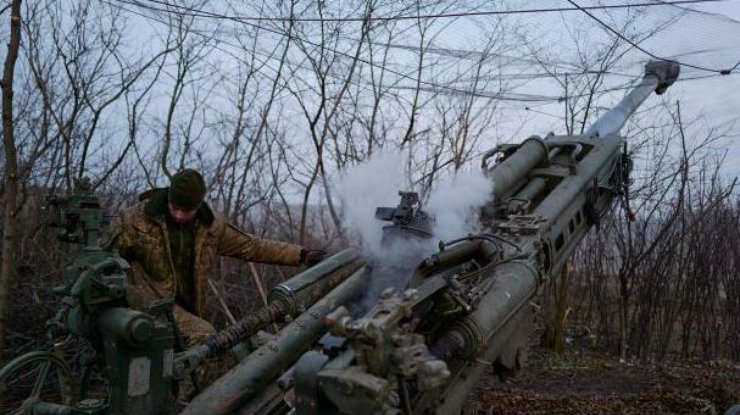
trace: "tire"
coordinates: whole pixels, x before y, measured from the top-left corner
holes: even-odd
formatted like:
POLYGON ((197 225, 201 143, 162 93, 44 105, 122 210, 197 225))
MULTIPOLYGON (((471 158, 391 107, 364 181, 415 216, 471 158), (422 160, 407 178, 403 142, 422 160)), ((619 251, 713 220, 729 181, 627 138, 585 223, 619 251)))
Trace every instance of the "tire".
POLYGON ((29 404, 44 399, 58 400, 61 405, 69 397, 73 378, 72 371, 66 361, 50 352, 34 351, 17 357, 0 370, 0 388, 3 396, 12 396, 7 402, 3 402, 0 412, 10 414, 23 414, 27 412, 29 404), (49 390, 48 386, 52 386, 55 390, 49 390))

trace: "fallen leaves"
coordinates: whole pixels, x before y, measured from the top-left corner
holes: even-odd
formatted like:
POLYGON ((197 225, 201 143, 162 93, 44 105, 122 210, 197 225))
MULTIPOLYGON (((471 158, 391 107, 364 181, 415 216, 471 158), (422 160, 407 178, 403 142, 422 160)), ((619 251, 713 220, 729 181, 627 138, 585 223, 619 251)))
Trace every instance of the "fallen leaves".
POLYGON ((467 413, 492 415, 623 414, 720 414, 732 405, 740 402, 740 371, 732 362, 723 361, 701 362, 634 362, 620 363, 615 358, 595 353, 567 352, 562 356, 539 350, 531 359, 531 366, 511 380, 503 384, 497 384, 493 376, 487 376, 480 383, 467 413))

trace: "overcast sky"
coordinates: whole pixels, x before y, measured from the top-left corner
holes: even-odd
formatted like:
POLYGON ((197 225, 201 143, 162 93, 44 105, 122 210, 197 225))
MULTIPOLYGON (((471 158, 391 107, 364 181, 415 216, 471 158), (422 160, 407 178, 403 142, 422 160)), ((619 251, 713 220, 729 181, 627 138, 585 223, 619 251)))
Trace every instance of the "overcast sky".
MULTIPOLYGON (((579 71, 578 67, 569 64, 580 51, 574 45, 580 41, 587 52, 605 48, 614 36, 580 11, 512 14, 503 18, 498 15, 430 19, 438 36, 428 36, 434 42, 428 45, 444 52, 430 55, 435 64, 424 72, 424 85, 446 99, 446 93, 457 99, 470 90, 477 57, 500 25, 501 21, 539 43, 536 51, 531 51, 514 40, 512 49, 501 51, 503 58, 490 59, 486 74, 489 78, 481 90, 475 90, 485 98, 476 100, 479 106, 492 105, 486 96, 495 96, 501 91, 515 99, 504 99, 499 116, 486 127, 486 142, 480 142, 480 152, 499 141, 520 141, 532 134, 564 133, 563 104, 557 99, 565 93, 551 76, 529 79, 521 76, 542 74, 543 68, 533 61, 534 52, 553 57, 553 71, 579 71), (506 88, 500 88, 499 80, 512 79, 506 88), (513 61, 504 55, 517 55, 513 61), (580 30, 580 38, 571 36, 580 30)), ((740 59, 740 0, 726 0, 681 6, 717 14, 691 13, 677 25, 662 29, 645 43, 650 51, 661 57, 679 56, 681 61, 716 68, 731 66, 740 59)), ((685 66, 678 81, 664 98, 672 102, 679 100, 686 120, 704 115, 709 126, 726 126, 740 117, 740 74, 736 71, 730 75, 699 80, 693 79, 710 73, 685 66)), ((415 74, 419 43, 411 29, 393 40, 392 59, 387 66, 398 73, 415 74)), ((642 65, 651 57, 634 50, 619 63, 603 88, 622 86, 642 75, 642 65)), ((232 42, 249 25, 228 20, 197 18, 196 27, 206 33, 219 33, 220 40, 232 42)), ((571 7, 565 0, 507 0, 500 2, 481 2, 479 8, 485 10, 571 7)), ((730 136, 722 144, 729 154, 724 173, 731 178, 740 175, 740 122, 729 131, 730 136)), ((658 23, 684 10, 671 5, 642 8, 645 14, 640 15, 639 30, 651 30, 658 23)), ((163 30, 163 24, 150 21, 151 13, 130 15, 138 36, 155 39, 154 32, 163 30)), ((256 12, 251 2, 226 2, 214 0, 205 4, 204 8, 214 12, 227 3, 243 8, 238 10, 224 9, 219 12, 231 15, 254 16, 256 12)), ((280 104, 287 103, 286 111, 296 110, 297 117, 286 116, 280 121, 292 125, 298 132, 306 132, 298 107, 290 104, 292 96, 288 93, 278 97, 280 104)), ((244 62, 229 54, 216 52, 207 59, 223 70, 244 66, 244 62)), ((265 59, 281 36, 261 31, 259 59, 265 59)), ((593 10, 595 15, 618 24, 632 9, 593 10)), ((619 90, 600 99, 596 104, 600 110, 617 103, 625 90, 619 90)), ((582 6, 637 3, 632 0, 576 0, 582 6)), ((411 95, 413 75, 396 83, 399 88, 394 93, 411 95)), ((348 31, 340 48, 350 50, 357 33, 348 31)), ((451 5, 464 12, 469 3, 450 1, 451 5)), ((329 8, 344 12, 340 2, 327 2, 329 8)), ((417 27, 413 20, 400 22, 399 26, 417 27)), ((358 83, 367 82, 367 72, 356 78, 358 83)), ((405 3, 388 1, 387 7, 405 3)), ((287 58, 299 60, 300 52, 287 58)), ((650 97, 651 103, 660 102, 658 98, 650 97)), ((266 76, 273 76, 267 64, 266 76)), ((395 130, 388 134, 403 134, 395 130)))
MULTIPOLYGON (((690 56, 679 58, 685 62, 713 67, 732 66, 740 60, 740 0, 726 0, 685 6, 715 14, 716 16, 699 13, 686 19, 682 24, 665 34, 660 33, 648 49, 657 55, 669 57, 674 53, 679 54, 701 49, 710 51, 706 54, 695 57, 690 56)), ((727 159, 723 171, 727 178, 731 179, 740 175, 740 73, 736 70, 729 76, 715 76, 707 79, 695 80, 690 78, 707 76, 707 73, 684 66, 678 81, 669 91, 667 96, 671 101, 680 100, 684 119, 691 119, 697 116, 704 116, 708 126, 726 128, 729 136, 718 145, 719 150, 727 149, 727 159)), ((562 120, 557 117, 537 116, 533 115, 533 122, 543 128, 551 128, 558 133, 562 130, 562 120)), ((562 114, 562 104, 552 104, 537 106, 538 114, 562 114)), ((650 58, 639 51, 635 56, 635 61, 646 61, 650 58)), ((631 73, 639 71, 638 64, 625 69, 631 73)), ((604 106, 611 106, 609 102, 600 102, 604 106)), ((619 97, 611 97, 615 104, 619 97)), ((651 12, 659 15, 660 11, 651 10, 651 12)))
MULTIPOLYGON (((727 175, 731 178, 740 176, 740 120, 740 80, 740 74, 736 74, 730 76, 676 85, 684 94, 683 102, 690 102, 692 97, 697 97, 697 101, 689 104, 691 109, 696 112, 702 112, 711 120, 719 124, 730 122, 734 120, 738 121, 732 130, 734 136, 727 139, 728 157, 726 168, 727 175)), ((726 1, 713 2, 692 6, 694 8, 726 16, 736 22, 740 32, 740 0, 724 0, 726 1)), ((740 55, 740 44, 735 44, 735 56, 740 55)))

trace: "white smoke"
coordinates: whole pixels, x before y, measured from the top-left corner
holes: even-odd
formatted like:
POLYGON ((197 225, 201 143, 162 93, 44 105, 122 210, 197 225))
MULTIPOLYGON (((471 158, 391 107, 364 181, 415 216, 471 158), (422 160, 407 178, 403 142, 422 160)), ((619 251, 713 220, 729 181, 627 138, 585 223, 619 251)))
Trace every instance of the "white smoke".
POLYGON ((395 207, 400 201, 399 190, 409 191, 404 170, 404 154, 397 152, 377 152, 367 162, 347 169, 334 186, 342 205, 343 226, 352 238, 361 242, 363 254, 373 267, 373 272, 366 289, 364 298, 355 306, 356 313, 364 313, 374 304, 379 294, 386 288, 404 289, 408 279, 419 262, 425 257, 437 252, 439 239, 450 240, 480 231, 477 215, 480 207, 492 199, 492 183, 480 170, 456 173, 440 180, 433 189, 423 209, 434 217, 433 237, 429 239, 412 238, 383 240, 383 227, 391 224, 374 218, 376 207, 395 207))
POLYGON ((493 184, 485 175, 481 169, 467 171, 459 171, 455 174, 443 178, 433 189, 430 195, 429 200, 425 208, 435 219, 434 233, 436 238, 444 240, 454 239, 472 233, 477 233, 481 231, 477 216, 479 209, 492 200, 493 184))
MULTIPOLYGON (((347 169, 335 184, 336 193, 341 201, 343 212, 343 225, 350 235, 360 240, 367 256, 376 256, 382 254, 387 255, 387 250, 382 247, 382 228, 390 223, 375 219, 375 209, 380 206, 393 207, 397 205, 400 199, 397 191, 414 191, 408 187, 404 170, 405 155, 400 152, 381 151, 376 153, 367 161, 347 169)), ((423 208, 435 218, 434 237, 435 241, 453 239, 481 231, 477 217, 479 209, 487 203, 492 202, 493 184, 481 169, 466 171, 460 171, 440 179, 433 188, 423 208)))
POLYGON ((343 212, 343 225, 352 237, 360 240, 367 254, 375 256, 381 252, 382 226, 388 224, 375 219, 375 209, 379 206, 393 207, 397 205, 399 200, 398 191, 404 189, 406 181, 403 166, 403 154, 399 152, 378 151, 372 155, 367 162, 348 168, 340 177, 335 186, 337 194, 341 201, 343 212))

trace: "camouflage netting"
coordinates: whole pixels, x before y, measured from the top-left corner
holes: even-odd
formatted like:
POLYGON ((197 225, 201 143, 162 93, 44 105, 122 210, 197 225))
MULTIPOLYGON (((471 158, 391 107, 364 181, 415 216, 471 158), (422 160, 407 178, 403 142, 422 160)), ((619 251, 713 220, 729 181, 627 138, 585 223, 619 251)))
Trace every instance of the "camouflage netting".
MULTIPOLYGON (((472 108, 468 129, 487 132, 479 151, 496 141, 522 141, 520 128, 526 123, 528 132, 541 127, 539 133, 577 131, 620 97, 642 72, 643 64, 650 59, 675 59, 683 65, 680 81, 664 102, 682 101, 687 115, 708 115, 711 125, 728 127, 740 108, 731 94, 740 86, 737 75, 740 58, 740 21, 702 10, 723 11, 737 15, 737 6, 727 2, 636 0, 610 0, 434 1, 430 2, 364 1, 323 2, 320 8, 309 2, 235 2, 176 2, 164 0, 124 0, 117 3, 129 16, 157 33, 174 15, 190 17, 194 33, 211 38, 221 71, 229 72, 246 65, 265 79, 274 79, 279 73, 292 87, 292 94, 310 94, 316 83, 315 68, 323 68, 331 93, 340 91, 348 70, 355 65, 350 87, 351 102, 361 111, 369 111, 380 101, 378 119, 384 120, 383 131, 397 137, 408 137, 407 122, 382 117, 408 113, 412 102, 418 105, 414 133, 437 129, 438 114, 459 106, 472 108), (564 108, 584 106, 586 101, 592 104, 588 114, 579 114, 575 123, 564 122, 564 108), (293 45, 285 54, 288 71, 280 64, 286 32, 290 32, 293 45), (244 45, 255 45, 254 52, 244 53, 244 45), (365 15, 373 18, 363 23, 365 15)), ((301 130, 302 109, 291 103, 291 91, 281 90, 276 99, 297 115, 281 121, 301 130)), ((737 140, 728 140, 731 157, 740 157, 737 140)))

